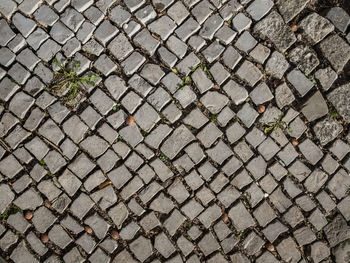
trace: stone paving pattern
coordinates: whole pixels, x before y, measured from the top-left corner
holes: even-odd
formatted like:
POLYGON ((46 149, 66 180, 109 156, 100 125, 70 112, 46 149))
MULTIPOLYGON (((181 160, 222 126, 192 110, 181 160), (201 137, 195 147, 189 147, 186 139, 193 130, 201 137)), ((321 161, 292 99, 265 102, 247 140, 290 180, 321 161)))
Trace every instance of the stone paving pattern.
POLYGON ((271 263, 276 262, 350 262, 350 130, 350 85, 348 76, 350 53, 350 15, 341 7, 330 7, 322 13, 314 10, 310 0, 122 0, 0 0, 0 11, 0 253, 6 262, 25 263, 64 263, 201 262, 271 263), (95 88, 87 85, 73 102, 67 103, 50 89, 57 66, 51 61, 55 58, 63 64, 70 58, 80 62, 79 74, 99 73, 95 88), (266 133, 266 123, 281 123, 266 133))

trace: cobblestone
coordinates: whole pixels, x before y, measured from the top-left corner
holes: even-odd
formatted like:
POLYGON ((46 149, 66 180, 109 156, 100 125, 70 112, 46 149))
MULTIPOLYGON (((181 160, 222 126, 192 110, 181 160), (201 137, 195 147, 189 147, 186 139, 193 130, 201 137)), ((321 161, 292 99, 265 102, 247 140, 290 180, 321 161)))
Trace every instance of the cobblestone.
POLYGON ((347 262, 349 230, 349 202, 350 140, 346 124, 349 120, 348 99, 349 22, 346 5, 320 7, 308 0, 233 0, 227 1, 121 0, 62 0, 58 1, 4 0, 0 5, 0 100, 0 212, 3 219, 0 224, 0 253, 6 262, 190 262, 328 262, 332 261, 347 262), (76 70, 80 77, 96 72, 100 75, 93 85, 83 82, 78 97, 70 102, 61 97, 66 91, 56 92, 50 88, 58 77, 55 73, 60 68, 52 62, 54 57, 66 67, 69 59, 80 63, 76 70))

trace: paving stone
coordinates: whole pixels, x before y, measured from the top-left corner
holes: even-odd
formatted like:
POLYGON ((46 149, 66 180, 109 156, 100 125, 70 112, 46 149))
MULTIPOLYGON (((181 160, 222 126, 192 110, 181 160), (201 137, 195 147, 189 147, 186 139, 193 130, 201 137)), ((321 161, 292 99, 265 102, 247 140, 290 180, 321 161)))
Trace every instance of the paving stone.
MULTIPOLYGON (((33 32, 36 27, 36 25, 34 21, 28 18, 17 12, 12 18, 12 21, 13 23, 23 36, 26 38, 33 32)), ((10 33, 6 27, 3 29, 5 30, 5 34, 9 35, 10 33)))
POLYGON ((121 34, 120 34, 109 43, 108 48, 111 52, 118 60, 122 60, 128 56, 133 50, 132 46, 131 45, 125 36, 121 34))
POLYGON ((48 235, 50 240, 62 249, 63 249, 72 242, 72 239, 70 237, 60 225, 56 224, 51 228, 51 229, 48 235))
POLYGON ((225 25, 224 25, 215 33, 215 37, 224 44, 227 45, 234 40, 234 39, 237 34, 238 33, 234 31, 229 27, 225 25))
POLYGON ((278 237, 278 236, 287 231, 288 231, 288 228, 281 223, 278 220, 270 224, 262 231, 266 237, 271 243, 275 241, 278 237))
POLYGON ((334 24, 337 29, 343 33, 345 33, 346 30, 350 23, 350 17, 345 10, 340 7, 334 7, 330 9, 327 14, 327 18, 334 24))
POLYGON ((249 255, 253 255, 259 251, 260 251, 263 245, 264 245, 264 241, 256 234, 253 232, 251 232, 246 238, 243 243, 243 247, 247 252, 249 255))
MULTIPOLYGON (((139 195, 142 202, 144 203, 148 203, 163 187, 158 184, 159 183, 153 182, 152 183, 148 185, 145 189, 141 191, 139 195)), ((153 202, 154 207, 155 206, 160 202, 159 200, 162 200, 164 202, 162 203, 169 206, 165 209, 169 209, 171 210, 173 206, 172 203, 167 202, 169 201, 168 199, 164 199, 162 195, 161 194, 161 199, 158 199, 158 200, 157 202, 153 202)))
POLYGON ((194 247, 192 243, 183 236, 181 236, 177 241, 177 245, 180 249, 182 253, 186 256, 187 256, 193 251, 194 247))
POLYGON ((252 63, 246 60, 241 66, 236 73, 240 78, 246 81, 249 85, 253 87, 262 77, 262 74, 258 68, 252 63))
POLYGON ((274 5, 273 1, 269 0, 257 0, 253 2, 252 2, 247 9, 247 11, 254 20, 258 21, 268 13, 273 6, 274 5))
POLYGON ((314 131, 317 137, 320 141, 321 145, 325 145, 336 138, 342 131, 343 129, 341 125, 338 122, 331 118, 327 118, 322 121, 318 122, 313 128, 314 131))
POLYGON ((29 251, 24 242, 23 240, 12 252, 10 256, 11 259, 15 262, 22 263, 26 262, 31 263, 35 263, 39 262, 29 251))
POLYGON ((328 107, 322 95, 318 90, 305 104, 302 110, 303 115, 309 120, 307 121, 312 121, 317 119, 327 114, 328 112, 328 107))
POLYGON ((104 250, 110 253, 112 253, 118 246, 118 245, 117 241, 114 240, 110 238, 106 238, 100 245, 104 250))
POLYGON ((311 256, 316 263, 320 262, 324 259, 330 255, 330 249, 323 243, 318 241, 311 245, 311 256))
POLYGON ((108 214, 111 218, 112 219, 114 224, 116 225, 118 229, 120 229, 123 223, 127 218, 129 214, 129 213, 126 206, 121 202, 120 203, 116 205, 116 206, 109 210, 108 214))
MULTIPOLYGON (((276 11, 272 11, 268 16, 264 18, 255 25, 254 30, 259 34, 261 38, 265 39, 269 39, 277 48, 281 52, 286 51, 295 41, 296 43, 296 38, 294 34, 288 26, 284 23, 283 19, 276 11)), ((286 3, 288 1, 282 1, 286 3)), ((297 0, 295 1, 301 1, 297 0)), ((308 0, 303 0, 306 1, 308 0)))
POLYGON ((76 242, 86 253, 91 254, 94 249, 96 245, 96 243, 93 238, 86 233, 79 238, 76 242))
POLYGON ((53 201, 55 199, 60 195, 61 191, 60 189, 55 186, 51 180, 42 180, 38 186, 38 190, 46 196, 49 201, 53 201))
POLYGON ((82 193, 81 193, 77 199, 75 199, 70 208, 73 214, 80 219, 82 219, 88 212, 92 207, 94 204, 92 201, 86 194, 82 193))
POLYGON ((169 258, 170 255, 174 252, 175 252, 175 248, 171 242, 169 240, 166 235, 162 232, 156 236, 154 246, 157 251, 165 258, 169 258))
POLYGON ((41 5, 37 11, 34 14, 35 19, 41 24, 45 26, 52 26, 59 18, 59 17, 49 6, 45 5, 41 5))
POLYGON ((126 262, 135 263, 138 261, 134 260, 130 253, 125 249, 124 250, 117 254, 117 255, 114 259, 114 261, 126 262))
MULTIPOLYGON (((14 244, 18 241, 18 237, 10 230, 8 230, 5 234, 0 241, 0 248, 5 251, 7 250, 14 244)), ((5 229, 4 230, 5 232, 5 229)))
POLYGON ((1 198, 1 203, 0 210, 1 214, 2 214, 14 199, 15 197, 14 193, 11 190, 8 185, 2 184, 0 186, 1 191, 0 200, 1 198))
POLYGON ((332 85, 334 82, 338 77, 338 76, 334 70, 330 67, 326 67, 328 68, 320 69, 315 72, 315 78, 319 81, 321 85, 324 90, 328 90, 332 85))
POLYGON ((35 211, 34 214, 32 221, 37 231, 38 231, 41 233, 45 233, 57 220, 50 210, 45 207, 41 207, 35 211))
POLYGON ((231 256, 231 260, 234 262, 244 263, 248 263, 249 261, 249 259, 243 254, 239 252, 236 253, 231 256))
POLYGON ((201 202, 204 206, 208 206, 208 205, 215 197, 215 196, 212 192, 212 191, 208 189, 208 188, 204 186, 197 192, 196 196, 201 202))
POLYGON ((7 1, 3 1, 0 7, 0 12, 8 19, 10 19, 13 13, 15 12, 17 5, 16 3, 10 0, 5 0, 7 1))
MULTIPOLYGON (((242 9, 242 5, 236 0, 232 0, 230 1, 224 5, 222 9, 220 10, 220 14, 226 21, 233 16, 236 12, 241 10, 242 9)), ((243 4, 242 1, 241 3, 243 4)))
POLYGON ((121 27, 126 23, 128 22, 131 16, 129 12, 124 9, 119 5, 118 5, 111 9, 110 16, 110 18, 113 22, 117 24, 117 26, 121 27))
POLYGON ((254 221, 252 217, 242 203, 243 202, 239 202, 238 204, 232 207, 228 214, 228 216, 232 219, 234 227, 239 231, 245 230, 245 229, 255 225, 254 221))
POLYGON ((328 240, 331 247, 334 247, 341 242, 349 238, 350 232, 350 230, 346 223, 345 219, 340 215, 338 215, 324 228, 324 232, 328 240))
POLYGON ((63 194, 60 196, 53 202, 52 207, 52 208, 58 212, 58 213, 63 214, 63 212, 67 209, 71 202, 71 199, 65 194, 63 194))
POLYGON ((235 16, 234 17, 231 22, 233 27, 233 28, 237 30, 239 34, 245 30, 249 28, 252 22, 252 20, 244 15, 244 14, 240 12, 235 16))
POLYGON ((319 209, 316 209, 310 216, 308 219, 313 226, 319 231, 323 229, 328 223, 328 222, 325 217, 319 209))
POLYGON ((8 42, 16 36, 16 34, 14 33, 6 22, 5 19, 1 19, 3 20, 0 20, 0 32, 3 37, 0 43, 1 46, 6 46, 8 42))
POLYGON ((95 215, 89 217, 83 222, 88 225, 93 229, 94 233, 99 239, 103 239, 105 237, 110 226, 103 218, 95 214, 95 215))
POLYGON ((251 56, 258 62, 262 64, 263 64, 268 57, 269 57, 270 53, 270 49, 261 44, 259 44, 248 54, 251 56))
POLYGON ((339 199, 343 198, 347 190, 345 189, 348 188, 350 185, 350 181, 345 170, 341 169, 331 178, 331 179, 328 183, 328 189, 339 199), (338 183, 342 182, 341 183, 341 184, 338 183))
POLYGON ((303 227, 297 230, 293 233, 299 245, 302 246, 309 244, 315 240, 316 238, 315 234, 312 232, 310 228, 306 227, 303 227))
POLYGON ((293 63, 307 75, 311 73, 319 64, 319 61, 316 54, 313 50, 306 46, 298 46, 296 47, 290 51, 289 56, 290 61, 293 63))
POLYGON ((247 31, 246 31, 242 34, 241 34, 235 44, 235 47, 244 52, 247 53, 253 49, 256 46, 257 42, 253 36, 247 31))
MULTIPOLYGON (((7 105, 0 106, 0 133, 4 139, 0 151, 0 187, 3 191, 1 213, 11 208, 11 203, 34 213, 32 220, 25 220, 20 212, 9 216, 7 224, 26 239, 25 252, 45 262, 68 262, 149 262, 198 262, 202 260, 224 262, 230 259, 235 262, 278 262, 274 254, 263 250, 262 235, 246 230, 258 224, 266 239, 276 247, 279 260, 291 262, 310 260, 317 262, 344 259, 347 231, 346 223, 334 221, 335 231, 328 217, 345 221, 349 218, 347 193, 350 183, 346 171, 350 169, 348 137, 341 123, 336 122, 328 114, 328 103, 332 103, 340 118, 346 123, 347 85, 332 88, 347 61, 348 44, 338 37, 340 20, 346 16, 341 8, 333 8, 330 13, 339 13, 339 21, 322 16, 313 11, 298 21, 296 35, 289 24, 307 6, 308 0, 277 1, 275 11, 270 0, 212 1, 187 0, 180 2, 169 0, 154 0, 146 4, 144 0, 125 0, 123 4, 113 0, 98 0, 94 6, 91 0, 47 0, 45 4, 31 0, 6 0, 7 5, 0 5, 0 13, 9 20, 0 20, 1 46, 0 97, 7 105), (77 72, 83 76, 91 75, 90 64, 106 78, 95 81, 97 88, 84 83, 85 96, 80 99, 83 108, 73 107, 45 89, 54 78, 53 71, 59 68, 48 66, 54 57, 64 64, 64 57, 74 57, 83 63, 77 72), (290 129, 278 128, 268 139, 260 127, 279 118, 284 111, 283 120, 290 129), (48 231, 50 243, 61 250, 60 256, 51 255, 35 233, 29 231, 29 225, 42 234, 48 231), (126 249, 118 249, 119 243, 110 237, 109 229, 112 221, 126 249), (253 106, 269 103, 274 97, 276 103, 259 116, 253 106), (318 91, 312 95, 307 93, 318 84, 324 92, 333 88, 326 97, 318 91), (233 230, 243 233, 242 253, 236 250, 239 240, 233 230), (306 218, 313 230, 326 232, 315 241, 315 234, 304 224, 306 218), (316 55, 310 45, 294 44, 298 37, 322 52, 316 55), (127 126, 128 113, 133 115, 135 123, 127 126), (325 58, 330 61, 330 66, 317 66, 325 58), (51 202, 51 208, 42 207, 44 198, 51 202), (291 68, 283 53, 294 46, 286 55, 295 68, 291 68), (295 138, 300 143, 296 149, 289 141, 295 138), (84 225, 91 227, 94 232, 84 234, 84 225), (323 146, 328 145, 329 153, 323 158, 323 146), (311 130, 315 138, 311 142, 309 122, 314 122, 311 130), (205 258, 200 259, 195 251, 196 245, 205 258), (241 53, 249 53, 250 59, 243 61, 241 53), (158 235, 153 242, 146 238, 154 233, 158 235), (187 75, 191 81, 179 89, 187 75), (296 249, 294 240, 307 250, 296 249), (302 106, 297 97, 306 97, 302 106), (256 21, 253 30, 249 30, 252 20, 256 21), (304 75, 315 71, 314 78, 304 75), (40 194, 33 189, 33 179, 40 194), (58 172, 52 179, 46 175, 58 172), (166 232, 159 234, 159 228, 165 228, 166 232), (246 202, 238 201, 244 194, 246 202), (334 249, 324 246, 328 242, 334 249), (305 189, 310 195, 302 194, 305 189)), ((1 224, 0 229, 0 248, 14 261, 12 256, 20 245, 18 236, 1 224)))
POLYGON ((350 153, 350 146, 341 140, 339 139, 335 141, 330 149, 333 154, 340 160, 341 160, 346 156, 349 151, 350 153))
POLYGON ((293 19, 293 18, 303 10, 307 4, 308 4, 309 0, 296 0, 288 1, 284 0, 281 0, 277 1, 278 8, 287 24, 289 22, 293 19))
POLYGON ((206 20, 202 26, 201 30, 199 31, 199 35, 205 39, 211 40, 214 36, 216 31, 222 26, 224 21, 223 20, 219 15, 212 15, 206 20))
POLYGON ((142 236, 141 236, 129 245, 131 250, 140 261, 143 262, 149 257, 152 255, 152 246, 150 241, 142 236))
POLYGON ((303 34, 308 41, 312 44, 316 44, 322 40, 330 33, 334 30, 334 26, 325 18, 324 18, 316 13, 312 13, 306 17, 300 22, 299 27, 303 30, 303 34))
POLYGON ((65 262, 83 262, 84 259, 80 254, 77 248, 75 247, 69 251, 63 258, 64 258, 65 262))
POLYGON ((25 84, 25 83, 30 76, 30 73, 22 66, 18 63, 17 63, 13 65, 8 72, 9 75, 18 83, 22 85, 25 84))
POLYGON ((36 253, 37 253, 41 256, 43 256, 48 250, 45 246, 40 240, 34 233, 30 232, 26 237, 27 240, 29 244, 36 253))
POLYGON ((177 209, 175 209, 164 223, 164 226, 167 230, 171 236, 174 236, 177 231, 182 224, 183 224, 186 219, 177 209))
POLYGON ((288 81, 295 87, 301 96, 305 96, 313 86, 313 83, 303 74, 298 70, 294 69, 294 70, 290 72, 287 76, 288 81))
MULTIPOLYGON (((191 12, 195 19, 201 24, 208 18, 213 11, 212 11, 214 7, 208 2, 210 1, 204 1, 202 2, 201 2, 196 5, 195 6, 191 12)), ((193 1, 193 5, 197 3, 199 1, 193 1)))
POLYGON ((200 214, 204 209, 204 207, 199 203, 193 199, 191 200, 183 206, 182 207, 181 211, 188 217, 192 220, 200 214))
POLYGON ((75 9, 71 8, 67 8, 63 14, 60 19, 66 26, 75 32, 77 32, 77 31, 82 24, 84 20, 84 17, 78 12, 75 9))
MULTIPOLYGON (((336 248, 335 248, 333 253, 334 253, 336 260, 343 263, 344 261, 345 263, 347 259, 348 261, 348 253, 347 253, 349 246, 349 242, 344 242, 336 248)), ((327 249, 326 251, 328 251, 327 249)))
POLYGON ((10 66, 13 61, 14 61, 16 57, 14 53, 9 49, 6 47, 2 47, 0 50, 1 53, 0 64, 6 67, 10 66))
POLYGON ((285 239, 277 246, 277 251, 280 255, 283 260, 293 262, 297 262, 300 260, 301 256, 299 251, 297 250, 295 242, 290 237, 285 239))
POLYGON ((323 54, 329 61, 337 73, 338 73, 343 70, 344 67, 349 60, 350 59, 349 50, 350 52, 350 47, 342 38, 337 35, 332 35, 323 40, 319 45, 320 49, 323 54))
POLYGON ((346 96, 345 95, 350 88, 350 86, 347 84, 344 85, 339 87, 331 92, 327 97, 334 106, 339 114, 342 116, 345 121, 348 121, 350 118, 350 113, 345 106, 346 105, 348 104, 348 97, 346 96))
POLYGON ((219 249, 220 247, 220 245, 219 244, 211 233, 208 233, 208 234, 204 236, 200 242, 198 244, 199 248, 203 251, 204 255, 207 256, 211 254, 213 252, 219 249))

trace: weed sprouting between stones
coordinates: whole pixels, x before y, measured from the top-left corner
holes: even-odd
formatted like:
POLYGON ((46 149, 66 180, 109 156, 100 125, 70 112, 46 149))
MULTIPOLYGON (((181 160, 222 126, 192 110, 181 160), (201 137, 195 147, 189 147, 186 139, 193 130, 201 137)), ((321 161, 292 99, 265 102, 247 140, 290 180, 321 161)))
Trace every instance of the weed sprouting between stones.
POLYGON ((15 205, 12 205, 11 208, 8 209, 8 210, 3 213, 2 213, 0 217, 4 219, 6 219, 12 214, 16 214, 18 212, 22 212, 22 209, 15 205))
POLYGON ((284 115, 283 111, 275 122, 272 122, 266 123, 263 125, 267 127, 264 128, 264 133, 267 134, 272 131, 274 131, 276 135, 278 131, 278 128, 285 129, 287 128, 291 133, 292 131, 292 130, 285 121, 282 121, 282 119, 284 115))
POLYGON ((99 74, 93 74, 90 76, 78 76, 78 72, 80 65, 80 61, 77 61, 74 66, 70 67, 73 60, 69 60, 65 68, 57 59, 53 59, 53 63, 55 63, 59 68, 59 70, 53 73, 59 77, 57 83, 50 88, 58 93, 62 92, 64 95, 66 92, 65 99, 66 102, 70 102, 75 99, 81 89, 82 89, 81 84, 85 83, 91 86, 95 86, 94 80, 99 78, 99 74), (63 90, 66 89, 66 91, 63 90))

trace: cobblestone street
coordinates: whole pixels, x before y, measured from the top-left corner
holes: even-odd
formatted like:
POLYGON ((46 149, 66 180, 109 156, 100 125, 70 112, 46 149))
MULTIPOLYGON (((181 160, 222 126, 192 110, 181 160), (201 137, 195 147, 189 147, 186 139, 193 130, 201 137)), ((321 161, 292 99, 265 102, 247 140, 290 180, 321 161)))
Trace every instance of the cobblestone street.
POLYGON ((348 0, 0 0, 0 262, 13 263, 138 263, 199 263, 250 263, 305 263, 350 263, 350 35, 350 5, 348 0))

